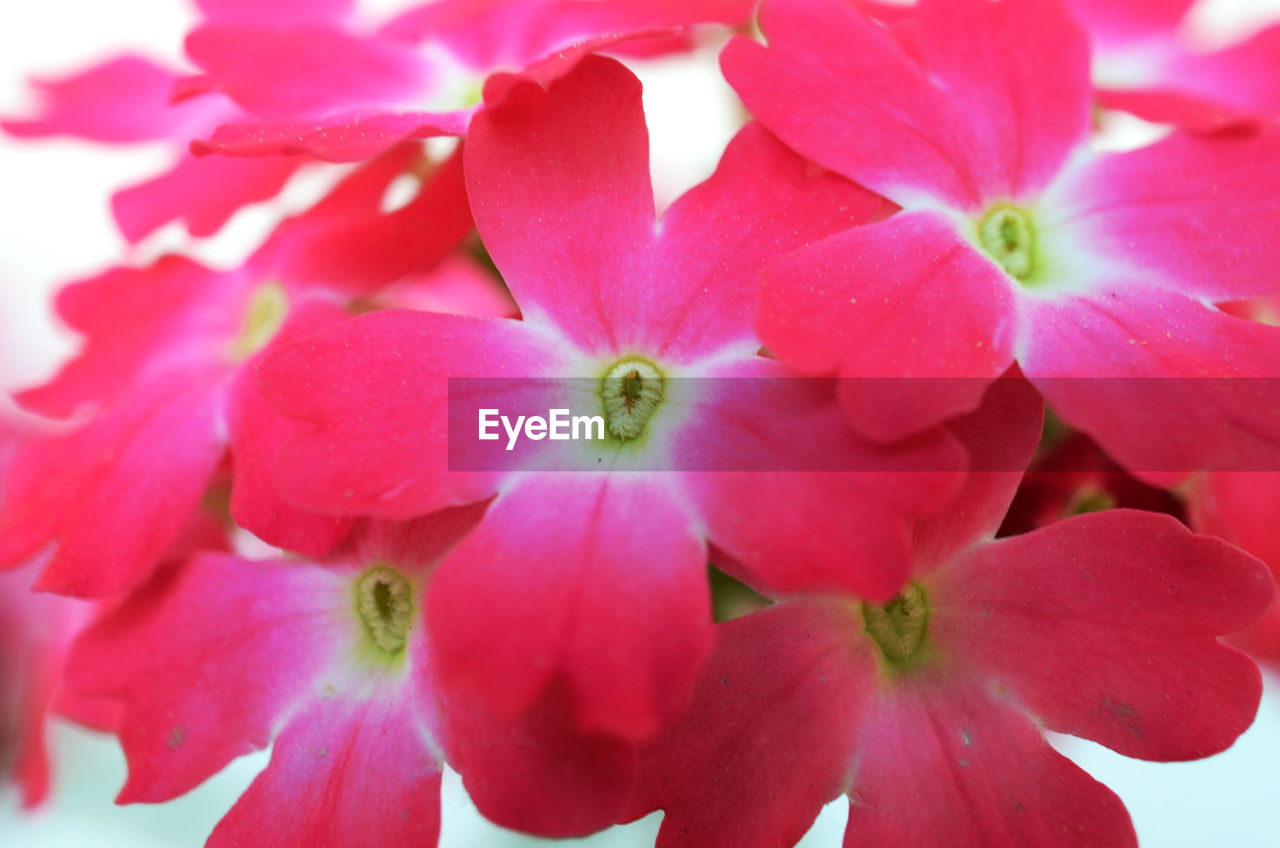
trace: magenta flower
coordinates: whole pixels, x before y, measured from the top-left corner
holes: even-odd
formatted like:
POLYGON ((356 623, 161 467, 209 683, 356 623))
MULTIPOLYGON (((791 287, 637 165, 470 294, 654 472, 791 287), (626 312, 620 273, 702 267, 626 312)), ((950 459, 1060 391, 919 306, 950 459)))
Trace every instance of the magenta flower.
POLYGON ((428 616, 443 681, 477 697, 500 715, 514 715, 562 683, 582 731, 644 739, 680 710, 712 641, 705 567, 710 547, 769 586, 853 586, 873 596, 890 597, 906 575, 906 517, 939 505, 956 483, 959 449, 940 433, 899 449, 898 460, 928 471, 894 475, 891 455, 853 437, 832 399, 793 393, 797 407, 753 408, 750 396, 734 397, 735 378, 778 378, 788 372, 762 356, 752 326, 757 274, 767 261, 814 238, 868 220, 880 201, 853 184, 808 165, 755 125, 740 132, 712 178, 681 197, 656 223, 639 82, 615 60, 590 57, 547 89, 521 82, 476 117, 464 152, 469 192, 481 235, 524 315, 521 322, 390 311, 368 315, 278 351, 262 367, 264 391, 281 412, 314 425, 282 449, 276 475, 285 496, 308 510, 404 519, 457 504, 493 499, 483 521, 441 564, 428 598, 428 616), (583 399, 609 411, 609 435, 582 454, 592 470, 558 473, 531 465, 449 470, 449 378, 508 378, 511 389, 495 402, 571 406, 583 399), (872 474, 816 472, 774 473, 687 470, 703 459, 768 454, 779 434, 836 462, 842 456, 885 471, 872 474), (631 376, 635 406, 607 406, 611 375, 631 376), (685 387, 702 379, 730 395, 703 402, 685 387), (628 471, 665 462, 671 473, 628 471))
POLYGON ((914 17, 909 49, 868 18, 836 0, 768 0, 760 18, 770 46, 736 38, 722 55, 723 70, 752 113, 796 150, 886 196, 903 210, 884 221, 835 235, 778 263, 765 275, 759 327, 767 347, 800 371, 858 377, 965 378, 891 382, 897 394, 886 400, 877 380, 849 380, 844 387, 848 410, 860 429, 880 437, 894 437, 976 406, 985 383, 1016 362, 1065 420, 1094 437, 1113 457, 1158 482, 1216 463, 1275 463, 1274 385, 1225 378, 1280 376, 1280 330, 1226 315, 1212 303, 1274 291, 1280 248, 1271 236, 1279 224, 1280 136, 1274 132, 1201 138, 1178 135, 1128 154, 1102 155, 1088 150, 1091 98, 1087 39, 1057 1, 922 0, 914 17))
MULTIPOLYGON (((974 473, 952 509, 918 525, 916 570, 908 587, 887 605, 844 596, 796 596, 719 628, 716 650, 687 715, 643 753, 633 815, 665 809, 659 846, 775 846, 795 844, 823 805, 845 793, 851 802, 846 845, 1136 846, 1131 824, 1121 800, 1046 743, 1044 729, 1090 738, 1128 756, 1164 761, 1200 758, 1224 750, 1252 723, 1261 695, 1261 676, 1252 661, 1216 638, 1251 624, 1272 599, 1272 580, 1260 562, 1220 540, 1193 534, 1168 515, 1113 509, 1072 518, 1022 536, 992 541, 1019 474, 974 473)), ((956 425, 979 464, 999 454, 1030 457, 1038 435, 1035 393, 1003 380, 988 406, 956 425)))
POLYGON ((358 524, 347 543, 322 560, 248 560, 232 554, 198 554, 165 570, 85 631, 73 648, 68 667, 69 684, 95 697, 119 699, 121 714, 118 733, 130 766, 118 803, 163 801, 185 794, 239 756, 272 745, 271 762, 214 830, 208 846, 435 845, 440 823, 439 796, 445 733, 423 620, 422 590, 435 560, 473 524, 480 511, 472 507, 405 524, 358 524))
POLYGON ((346 532, 347 520, 307 515, 280 500, 268 474, 275 449, 298 428, 266 407, 256 386, 255 365, 270 347, 342 321, 348 305, 376 306, 380 287, 426 271, 472 230, 458 156, 437 168, 410 204, 384 215, 377 211, 386 186, 421 156, 403 147, 365 165, 308 212, 285 223, 242 267, 217 272, 178 256, 166 256, 147 268, 117 268, 62 290, 57 303, 62 318, 85 337, 84 349, 48 383, 20 395, 27 408, 56 418, 90 415, 47 438, 31 441, 14 460, 0 522, 0 564, 17 564, 53 542, 55 549, 36 585, 42 590, 84 597, 112 595, 144 579, 204 496, 229 447, 233 460, 230 510, 237 523, 273 543, 316 555, 335 545, 346 532))
POLYGON ((220 91, 252 114, 255 120, 226 122, 205 141, 193 143, 193 152, 254 156, 279 153, 306 153, 335 162, 365 159, 400 141, 443 135, 464 135, 487 84, 507 85, 511 73, 527 73, 546 82, 563 73, 591 51, 624 46, 635 40, 669 37, 700 23, 742 24, 750 17, 755 0, 446 0, 416 6, 370 32, 357 22, 337 20, 290 26, 211 23, 192 32, 187 39, 187 55, 204 72, 179 86, 183 97, 220 91))

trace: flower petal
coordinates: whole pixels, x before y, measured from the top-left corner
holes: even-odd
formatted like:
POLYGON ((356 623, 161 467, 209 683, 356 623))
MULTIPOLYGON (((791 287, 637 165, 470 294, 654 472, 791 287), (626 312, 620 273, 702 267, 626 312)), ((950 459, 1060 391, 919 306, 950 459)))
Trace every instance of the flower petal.
POLYGON ((1021 368, 1065 421, 1086 432, 1136 477, 1157 485, 1172 485, 1194 471, 1212 468, 1280 469, 1280 432, 1274 412, 1280 393, 1280 329, 1230 315, 1180 295, 1123 282, 1099 288, 1094 294, 1061 301, 1036 301, 1024 311, 1027 329, 1026 352, 1020 356, 1021 368))
POLYGON ((40 94, 41 103, 38 118, 0 120, 0 127, 15 137, 34 138, 55 135, 69 135, 91 140, 112 143, 126 143, 169 138, 191 129, 194 122, 209 112, 208 104, 173 104, 170 97, 178 75, 168 69, 140 56, 122 55, 107 60, 84 71, 59 79, 33 81, 40 94))
POLYGON ((270 119, 294 119, 323 116, 347 109, 381 104, 391 106, 409 101, 421 93, 431 77, 426 61, 405 46, 389 39, 356 37, 330 25, 314 24, 278 29, 213 23, 195 29, 186 38, 186 51, 194 63, 205 71, 205 75, 184 81, 181 93, 186 97, 213 91, 222 92, 255 116, 270 119))
POLYGON ((837 590, 886 600, 898 592, 909 571, 909 531, 911 520, 941 506, 960 484, 966 457, 948 434, 935 430, 908 442, 885 447, 858 437, 845 421, 828 380, 798 379, 772 361, 753 356, 693 381, 701 391, 693 401, 690 419, 674 437, 675 468, 684 469, 679 483, 704 517, 709 541, 743 566, 742 579, 768 593, 837 590))
POLYGON ((848 230, 780 260, 766 271, 762 284, 759 327, 764 344, 787 364, 806 374, 838 373, 846 409, 858 429, 874 438, 891 440, 921 431, 977 407, 988 382, 1006 371, 1012 363, 1017 320, 1013 285, 1005 274, 964 240, 951 222, 934 212, 906 212, 869 226, 848 230))
POLYGON ((180 221, 191 235, 199 237, 213 236, 241 207, 275 197, 302 163, 298 158, 266 158, 254 160, 200 159, 185 152, 167 172, 117 192, 111 198, 113 216, 127 241, 135 244, 160 227, 172 221, 180 221))
POLYGON ((1273 235, 1280 224, 1280 210, 1274 200, 1280 192, 1280 170, 1272 165, 1280 156, 1279 131, 1216 135, 1209 138, 1180 134, 1130 152, 1096 157, 1074 172, 1054 192, 1064 233, 1059 237, 1121 269, 1118 276, 1133 276, 1196 298, 1219 301, 1276 293, 1280 288, 1273 273, 1280 262, 1280 247, 1273 235))
POLYGON ((83 349, 46 384, 20 393, 17 398, 23 406, 48 416, 66 418, 87 404, 110 402, 131 391, 134 386, 175 368, 188 370, 190 383, 216 367, 221 350, 238 329, 239 309, 222 310, 228 299, 239 296, 239 275, 212 271, 180 255, 165 255, 146 268, 116 267, 89 279, 65 286, 57 296, 57 310, 63 321, 86 337, 83 349))
POLYGON ((191 790, 236 757, 267 746, 278 723, 316 683, 342 645, 343 627, 335 625, 335 614, 350 608, 349 588, 338 573, 312 566, 274 561, 250 562, 231 555, 202 555, 166 571, 85 632, 74 647, 68 669, 69 684, 78 689, 121 698, 126 709, 118 732, 131 768, 120 803, 165 801, 191 790))
POLYGON ((616 822, 634 780, 635 756, 632 746, 611 736, 584 734, 574 719, 572 701, 564 681, 558 681, 529 709, 514 719, 495 717, 474 700, 454 693, 445 706, 449 762, 460 771, 469 796, 487 819, 501 826, 543 836, 561 838, 586 835, 616 822))
POLYGON ((983 538, 994 538, 1023 479, 1023 473, 1035 454, 1043 432, 1044 406, 1038 394, 1016 369, 989 386, 978 410, 949 422, 947 429, 960 440, 969 453, 969 469, 964 485, 945 507, 918 521, 913 529, 913 562, 915 572, 920 573, 947 562, 951 557, 983 538))
POLYGON ((215 828, 207 843, 210 848, 234 848, 250 844, 267 848, 307 848, 320 845, 347 848, 371 845, 434 846, 439 836, 442 759, 421 726, 418 711, 426 709, 408 686, 392 692, 380 691, 372 699, 333 698, 315 701, 289 721, 273 746, 270 763, 215 828))
POLYGON ((583 349, 618 351, 644 338, 654 298, 650 278, 656 230, 654 201, 648 162, 649 149, 639 82, 621 63, 601 57, 589 57, 545 91, 529 81, 516 84, 501 102, 484 110, 474 119, 464 153, 468 189, 477 225, 491 255, 527 320, 553 322, 583 349))
POLYGON ((524 476, 495 500, 484 520, 440 565, 428 594, 428 619, 443 684, 472 693, 498 715, 512 716, 532 705, 557 674, 566 678, 581 731, 613 734, 634 740, 650 736, 681 709, 711 647, 710 598, 705 576, 706 554, 694 522, 660 479, 582 474, 524 476))
MULTIPOLYGON (((371 514, 390 519, 405 519, 450 506, 485 499, 496 492, 495 473, 449 472, 448 411, 449 377, 535 377, 548 373, 560 360, 557 341, 535 333, 523 322, 504 319, 481 319, 394 310, 368 314, 274 351, 259 367, 264 395, 281 414, 316 425, 283 447, 276 464, 276 480, 286 498, 302 508, 333 514, 371 514)), ((508 380, 519 391, 538 392, 537 381, 508 380)), ((513 408, 521 405, 518 399, 508 397, 513 408)))
POLYGON ((760 24, 770 43, 767 49, 740 36, 721 55, 724 72, 753 115, 799 152, 903 205, 932 200, 972 212, 992 200, 1014 200, 1032 195, 1049 181, 1074 147, 1088 137, 1090 97, 1086 38, 1058 3, 1048 0, 998 4, 980 0, 922 0, 916 15, 910 52, 879 24, 837 0, 771 0, 763 5, 760 24), (821 92, 821 96, 796 96, 796 92, 821 92))
POLYGON ((432 268, 474 230, 463 179, 461 154, 455 154, 438 165, 422 159, 421 151, 407 144, 366 163, 314 208, 281 224, 254 260, 291 279, 322 282, 356 296, 375 294, 387 284, 432 268), (385 192, 399 177, 411 177, 417 181, 415 194, 406 205, 385 213, 380 209, 385 192))
POLYGON ((464 65, 479 70, 513 66, 519 69, 583 41, 604 37, 617 37, 702 23, 745 24, 754 10, 755 0, 559 0, 502 0, 478 4, 469 0, 444 0, 416 6, 395 17, 382 32, 413 42, 432 41, 446 45, 450 53, 464 65))
POLYGON ((1092 39, 1102 44, 1132 43, 1159 34, 1172 35, 1193 4, 1194 0, 1096 0, 1069 0, 1068 4, 1087 28, 1092 39))
POLYGON ((16 457, 8 483, 6 509, 0 520, 0 557, 52 540, 57 547, 37 582, 37 589, 82 597, 103 597, 131 587, 147 577, 196 509, 226 448, 218 431, 217 400, 198 379, 193 386, 176 380, 159 380, 127 402, 70 433, 31 442, 16 457))
POLYGON ((349 14, 354 4, 353 0, 273 0, 269 3, 263 3, 258 0, 196 0, 197 7, 207 19, 223 23, 232 22, 279 25, 310 21, 320 21, 340 19, 349 14))
POLYGON ((884 689, 859 748, 844 844, 847 848, 942 844, 973 845, 1020 845, 1113 848, 1137 845, 1130 818, 1118 797, 1048 745, 1036 727, 1011 704, 998 700, 970 683, 919 678, 908 684, 884 689))
MULTIPOLYGON (((1275 505, 1280 502, 1280 472, 1215 472, 1199 478, 1189 492, 1188 515, 1191 526, 1199 532, 1210 533, 1242 548, 1266 562, 1274 575, 1280 572, 1280 535, 1275 528, 1275 505)), ((1273 602, 1264 617, 1247 631, 1231 640, 1255 656, 1280 663, 1280 604, 1273 602)))
MULTIPOLYGON (((300 554, 318 556, 327 552, 338 544, 350 529, 350 520, 304 512, 284 501, 275 486, 272 469, 276 455, 287 441, 305 429, 305 425, 285 418, 271 408, 261 395, 254 361, 238 371, 229 391, 227 416, 232 460, 232 483, 230 513, 237 524, 272 545, 300 554)), ((273 347, 341 323, 349 315, 338 306, 322 301, 314 301, 297 306, 272 343, 273 347)))
POLYGON ((313 119, 288 119, 229 122, 219 125, 207 139, 192 140, 190 147, 191 153, 198 157, 216 153, 242 157, 294 155, 307 155, 331 162, 353 162, 373 158, 401 143, 440 136, 464 136, 473 111, 438 112, 379 110, 358 107, 313 119))
POLYGON ((728 146, 714 175, 682 196, 661 216, 654 276, 663 281, 662 296, 653 298, 652 316, 644 319, 661 335, 653 340, 655 354, 686 361, 699 355, 710 355, 730 344, 756 345, 754 322, 760 272, 770 261, 835 232, 863 224, 882 209, 883 200, 859 186, 813 165, 786 148, 758 124, 752 123, 740 131, 728 146))
POLYGON ((1257 666, 1243 654, 1218 642, 1217 637, 1253 624, 1272 600, 1272 580, 1261 562, 1219 540, 1193 534, 1172 517, 1131 510, 1109 510, 1062 521, 1034 532, 980 547, 954 565, 939 572, 929 594, 935 610, 931 625, 940 650, 988 673, 1049 728, 1093 739, 1125 755, 1161 761, 1201 758, 1225 749, 1252 723, 1262 693, 1257 666))
POLYGON ((629 817, 637 818, 657 808, 665 811, 657 848, 698 848, 712 844, 751 848, 796 844, 824 805, 845 791, 864 713, 875 692, 876 664, 864 638, 856 605, 842 599, 816 599, 784 603, 718 626, 716 650, 695 691, 691 707, 680 721, 643 749, 629 817))

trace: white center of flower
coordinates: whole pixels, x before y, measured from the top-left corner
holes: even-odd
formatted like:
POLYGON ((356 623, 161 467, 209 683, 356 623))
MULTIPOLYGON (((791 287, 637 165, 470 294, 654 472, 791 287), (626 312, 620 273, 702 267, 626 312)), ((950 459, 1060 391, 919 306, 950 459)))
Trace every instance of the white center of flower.
POLYGON ((1024 211, 1008 206, 997 206, 988 212, 979 225, 979 240, 982 247, 1008 274, 1023 281, 1030 276, 1034 269, 1035 234, 1029 216, 1024 211))
POLYGON ((621 440, 635 439, 642 433, 646 424, 664 397, 664 377, 653 364, 638 358, 627 358, 616 363, 604 377, 601 392, 604 403, 608 428, 615 437, 621 440))
POLYGON ((357 584, 357 605, 359 614, 371 637, 379 649, 388 653, 397 653, 405 647, 413 611, 412 587, 408 581, 394 569, 378 565, 364 573, 357 584))
POLYGON ((883 605, 864 604, 862 610, 866 632, 890 661, 898 663, 907 663, 920 649, 925 638, 929 614, 929 610, 923 590, 918 584, 911 583, 895 598, 883 605))
POLYGON ((277 333, 287 317, 289 304, 285 289, 279 283, 272 282, 259 285, 251 294, 245 309, 240 334, 232 344, 231 353, 236 360, 243 360, 261 350, 277 333))

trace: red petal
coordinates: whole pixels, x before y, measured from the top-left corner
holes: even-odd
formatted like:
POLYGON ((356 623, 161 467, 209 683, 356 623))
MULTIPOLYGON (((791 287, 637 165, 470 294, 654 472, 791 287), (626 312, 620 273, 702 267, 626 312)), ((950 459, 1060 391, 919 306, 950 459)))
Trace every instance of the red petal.
POLYGON ((342 646, 343 628, 334 626, 334 612, 350 608, 349 586, 337 573, 311 566, 273 562, 254 563, 228 555, 203 555, 164 573, 83 634, 69 659, 68 678, 74 688, 123 699, 125 709, 119 735, 131 768, 119 802, 159 802, 186 793, 240 755, 268 746, 277 725, 316 682, 342 646))
POLYGON ((1280 155, 1280 131, 1251 134, 1225 134, 1204 138, 1180 134, 1131 152, 1098 157, 1090 161, 1054 192, 1060 196, 1063 235, 1053 234, 1113 263, 1116 276, 1128 276, 1139 268, 1155 284, 1199 299, 1220 301, 1274 293, 1277 289, 1274 272, 1280 261, 1280 247, 1273 235, 1280 223, 1280 213, 1273 199, 1280 193, 1280 170, 1271 165, 1280 155), (1170 172, 1180 176, 1170 181, 1170 172))
POLYGON ((846 791, 862 719, 875 690, 876 665, 855 604, 841 599, 789 602, 718 626, 716 649, 685 717, 643 750, 630 814, 636 818, 654 809, 666 810, 657 848, 699 848, 712 845, 758 848, 794 844, 807 830, 823 805, 846 791))
POLYGON ((529 81, 518 84, 501 103, 480 113, 474 120, 464 153, 471 207, 484 242, 528 321, 552 321, 585 351, 616 351, 646 339, 648 305, 654 301, 649 281, 656 232, 654 203, 648 163, 649 150, 639 82, 621 63, 591 56, 546 91, 529 81))
POLYGON ((996 4, 981 0, 927 0, 919 5, 910 53, 877 23, 836 0, 773 0, 762 5, 761 26, 770 43, 767 49, 740 36, 721 55, 724 72, 753 115, 798 151, 903 205, 930 200, 973 211, 992 201, 1028 197, 1047 184, 1071 151, 1088 136, 1090 95, 1086 38, 1055 0, 996 4))
POLYGON ((714 353, 729 344, 757 345, 754 324, 760 271, 776 258, 835 232, 863 224, 882 209, 882 199, 857 185, 812 165, 786 148, 758 124, 751 123, 732 139, 712 177, 677 200, 661 217, 654 274, 663 281, 662 296, 631 307, 631 314, 651 325, 660 335, 652 340, 655 354, 668 354, 683 361, 714 353))
POLYGON ((301 159, 276 157, 247 161, 227 159, 198 159, 185 152, 171 169, 155 177, 117 192, 111 199, 113 214, 125 238, 134 244, 170 221, 180 221, 193 236, 203 237, 215 234, 229 218, 244 206, 275 197, 302 163, 301 159))
MULTIPOLYGON (((274 483, 272 469, 279 450, 288 440, 305 430, 305 426, 285 418, 270 408, 260 393, 255 362, 251 362, 239 371, 230 390, 227 412, 233 472, 230 512, 236 523, 268 543, 296 553, 315 556, 328 552, 345 537, 350 527, 350 519, 322 516, 298 510, 282 499, 274 483)), ((277 346, 337 324, 349 317, 345 310, 325 302, 309 302, 295 307, 271 346, 277 346)))
POLYGON ((1014 291, 1006 275, 965 241, 950 222, 933 212, 901 213, 879 223, 838 234, 776 263, 763 276, 759 327, 764 344, 785 362, 806 374, 838 373, 843 378, 841 390, 854 425, 874 438, 892 440, 920 431, 978 406, 988 381, 1005 372, 1012 363, 1017 324, 1014 291))
POLYGON ((389 39, 356 37, 334 27, 317 24, 295 26, 280 30, 212 23, 193 30, 186 39, 186 49, 193 62, 207 72, 205 76, 187 81, 184 90, 188 95, 205 91, 221 91, 256 116, 269 119, 302 119, 321 116, 352 108, 403 103, 421 94, 429 80, 430 68, 423 59, 404 45, 389 39))
MULTIPOLYGON (((318 425, 292 440, 279 454, 276 479, 287 499, 304 508, 335 514, 372 514, 395 519, 409 518, 449 506, 485 499, 497 491, 494 473, 449 472, 448 433, 448 377, 542 377, 560 364, 555 342, 534 333, 522 322, 503 319, 480 319, 402 311, 388 311, 364 315, 325 332, 280 348, 266 358, 259 369, 265 396, 284 415, 318 425)), ((520 387, 537 381, 507 381, 520 387)))
POLYGON ((1120 848, 1137 845, 1130 818, 1118 797, 1048 745, 1036 727, 1013 706, 965 682, 940 682, 921 677, 908 684, 885 689, 858 751, 844 846, 848 847, 897 848, 904 845, 1060 846, 1064 848, 1120 848))
POLYGON ((193 124, 209 112, 206 104, 171 104, 170 96, 178 76, 170 70, 139 56, 124 55, 110 59, 79 73, 60 79, 34 81, 42 100, 38 118, 0 120, 0 128, 17 137, 40 137, 62 134, 111 143, 126 143, 168 138, 192 129, 193 124))
POLYGON ((491 710, 509 717, 531 706, 556 674, 566 677, 580 729, 638 739, 652 735, 681 708, 711 646, 710 600, 705 575, 706 555, 693 518, 684 512, 662 480, 617 479, 585 474, 524 476, 494 501, 483 523, 439 566, 428 595, 428 624, 437 650, 442 681, 474 694, 491 710))
POLYGON ((933 630, 940 650, 992 675, 1049 728, 1096 740, 1126 755, 1155 760, 1195 759, 1224 750, 1252 723, 1262 691, 1259 671, 1246 656, 1221 644, 1215 637, 1244 628, 1256 620, 1272 599, 1272 580, 1260 562, 1219 540, 1193 534, 1170 516, 1127 510, 1110 510, 1069 519, 1034 532, 981 547, 939 575, 930 595, 936 610, 933 630))
POLYGON ((273 746, 270 763, 216 827, 207 844, 211 848, 233 848, 250 845, 266 848, 287 848, 436 845, 440 827, 441 757, 424 730, 418 713, 427 709, 407 686, 392 692, 380 691, 368 700, 337 698, 318 700, 289 721, 273 746))
POLYGON ((978 410, 949 423, 947 429, 960 439, 969 454, 969 471, 963 487, 944 508, 918 522, 913 532, 914 566, 918 573, 942 564, 980 539, 994 538, 1023 479, 1023 472, 1035 454, 1043 431, 1044 407, 1039 395, 1016 369, 989 387, 978 410))

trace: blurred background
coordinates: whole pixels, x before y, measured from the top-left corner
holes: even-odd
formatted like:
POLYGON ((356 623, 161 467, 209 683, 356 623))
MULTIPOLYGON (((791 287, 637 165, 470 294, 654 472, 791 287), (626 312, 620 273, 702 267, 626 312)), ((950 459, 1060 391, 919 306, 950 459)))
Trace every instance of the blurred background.
MULTIPOLYGON (((23 143, 0 134, 0 389, 14 389, 42 381, 75 343, 50 317, 50 295, 60 284, 121 261, 142 262, 170 250, 181 250, 215 264, 231 264, 246 255, 284 212, 302 210, 333 178, 333 174, 294 182, 277 200, 242 210, 214 239, 194 240, 173 224, 128 249, 111 221, 107 199, 113 190, 151 175, 169 156, 165 145, 109 147, 68 140, 23 143)), ((1055 736, 1052 743, 1125 800, 1145 848, 1222 845, 1280 845, 1280 678, 1271 676, 1256 724, 1227 752, 1197 763, 1157 764, 1128 760, 1089 742, 1055 736)), ((164 805, 117 807, 111 801, 125 779, 124 758, 115 739, 54 721, 50 735, 55 774, 50 801, 33 813, 22 813, 15 793, 0 785, 0 845, 4 848, 198 846, 267 761, 267 752, 243 758, 188 796, 164 805)), ((182 36, 195 17, 186 0, 4 0, 0 5, 0 115, 24 114, 30 105, 27 78, 60 75, 125 49, 180 64, 182 36)), ((708 175, 741 118, 735 97, 719 77, 713 45, 689 57, 630 63, 644 81, 656 187, 662 203, 708 175)), ((444 783, 442 848, 494 848, 555 843, 511 834, 485 822, 470 803, 452 771, 444 783)), ((1280 20, 1280 0, 1211 0, 1198 4, 1194 17, 1208 42, 1232 40, 1267 21, 1280 20)), ((565 841, 593 848, 653 845, 658 815, 584 840, 565 841)), ((846 812, 843 799, 823 810, 803 848, 832 848, 841 844, 846 812)), ((1127 147, 1151 137, 1153 130, 1130 118, 1108 126, 1104 144, 1127 147)), ((410 0, 363 0, 369 10, 402 8, 410 0)))

